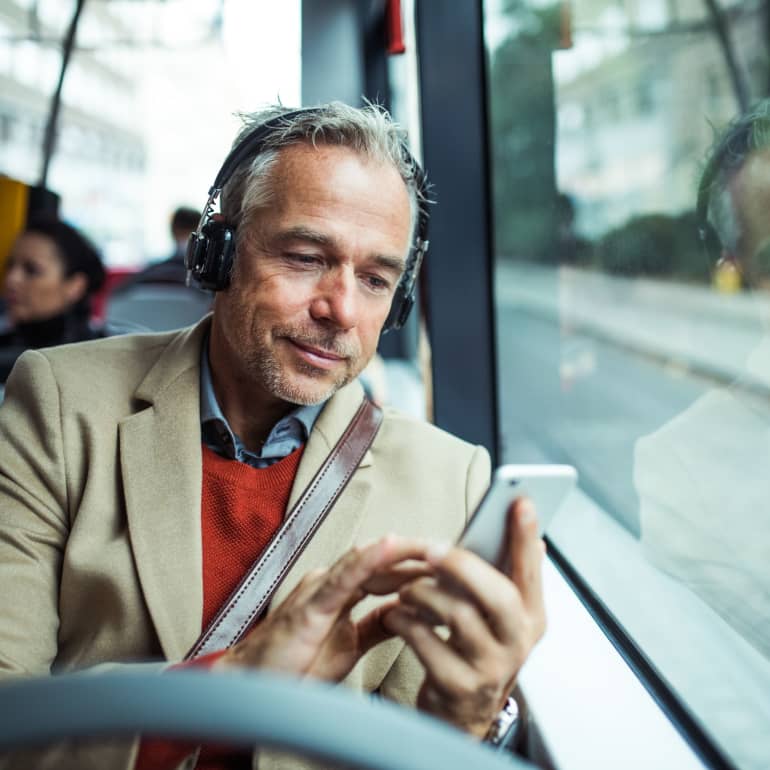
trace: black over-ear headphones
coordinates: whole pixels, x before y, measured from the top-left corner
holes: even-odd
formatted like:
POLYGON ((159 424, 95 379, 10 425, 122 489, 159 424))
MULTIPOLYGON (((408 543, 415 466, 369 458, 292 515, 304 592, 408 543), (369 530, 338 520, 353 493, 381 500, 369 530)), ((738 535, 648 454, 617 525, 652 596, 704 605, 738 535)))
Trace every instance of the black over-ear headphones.
POLYGON ((714 186, 724 158, 724 148, 718 147, 710 157, 703 171, 698 187, 696 207, 695 211, 697 232, 698 239, 708 264, 713 268, 721 258, 723 248, 720 236, 709 220, 709 209, 714 186))
MULTIPOLYGON (((281 114, 259 125, 231 150, 222 165, 210 189, 197 229, 190 235, 185 258, 188 277, 196 282, 203 289, 217 291, 225 289, 229 284, 235 253, 236 238, 234 229, 229 223, 214 218, 214 205, 224 186, 245 160, 258 156, 262 152, 265 142, 272 132, 284 126, 286 121, 302 115, 322 114, 323 108, 308 108, 281 114)), ((383 327, 384 331, 402 328, 415 301, 417 279, 422 261, 428 249, 428 214, 424 203, 427 197, 425 173, 402 142, 401 149, 404 159, 412 168, 417 189, 418 211, 414 237, 403 274, 396 289, 389 314, 383 327)))

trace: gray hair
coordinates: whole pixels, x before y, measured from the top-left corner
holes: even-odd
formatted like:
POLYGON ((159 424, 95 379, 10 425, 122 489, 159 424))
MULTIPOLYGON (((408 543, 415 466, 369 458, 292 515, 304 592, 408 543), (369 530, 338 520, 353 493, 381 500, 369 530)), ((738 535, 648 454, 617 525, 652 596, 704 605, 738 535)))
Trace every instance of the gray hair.
POLYGON ((701 182, 699 196, 704 195, 706 218, 716 232, 723 247, 732 254, 737 254, 741 238, 740 225, 729 188, 730 183, 751 154, 759 150, 770 148, 770 98, 759 102, 748 112, 734 119, 710 150, 701 182))
POLYGON ((417 177, 414 162, 404 152, 404 133, 381 106, 372 103, 358 109, 337 101, 299 112, 282 106, 272 106, 254 113, 240 115, 243 126, 232 147, 237 146, 254 130, 268 121, 276 121, 276 125, 263 140, 259 154, 246 160, 232 175, 222 189, 220 210, 226 221, 236 229, 236 242, 240 244, 255 213, 270 204, 273 195, 272 172, 282 149, 297 144, 345 146, 366 157, 394 165, 407 187, 412 215, 412 234, 421 207, 427 203, 417 177))

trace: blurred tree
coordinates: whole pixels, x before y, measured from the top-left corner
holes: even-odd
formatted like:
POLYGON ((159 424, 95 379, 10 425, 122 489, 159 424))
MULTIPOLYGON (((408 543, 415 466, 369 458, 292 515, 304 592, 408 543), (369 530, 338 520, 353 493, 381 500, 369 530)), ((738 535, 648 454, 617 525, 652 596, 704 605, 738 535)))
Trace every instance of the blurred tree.
POLYGON ((490 113, 496 253, 506 257, 551 262, 558 261, 557 234, 557 194, 555 180, 555 106, 551 54, 562 38, 562 2, 556 2, 536 8, 526 0, 507 0, 502 8, 510 34, 492 54, 490 68, 490 113))
POLYGON ((709 282, 713 266, 704 254, 695 235, 697 231, 694 211, 680 215, 652 214, 632 218, 622 225, 606 233, 596 246, 596 266, 611 274, 627 276, 670 277, 690 281, 709 282))

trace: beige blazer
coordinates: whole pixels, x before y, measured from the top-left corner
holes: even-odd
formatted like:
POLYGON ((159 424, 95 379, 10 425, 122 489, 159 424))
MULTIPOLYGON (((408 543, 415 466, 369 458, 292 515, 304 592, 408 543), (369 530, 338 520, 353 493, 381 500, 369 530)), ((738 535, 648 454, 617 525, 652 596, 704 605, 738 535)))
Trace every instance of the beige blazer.
MULTIPOLYGON (((33 674, 79 669, 105 663, 180 659, 201 632, 202 594, 200 505, 202 471, 199 413, 199 365, 202 343, 210 320, 188 329, 156 335, 133 335, 25 353, 8 380, 0 425, 0 675, 33 674)), ((274 607, 309 569, 328 565, 353 544, 367 541, 389 532, 454 540, 484 490, 490 473, 487 451, 465 443, 425 423, 388 411, 379 433, 345 491, 275 596, 274 607)), ((417 663, 399 639, 383 643, 365 657, 347 679, 349 686, 366 691, 377 689, 401 702, 413 702, 421 677, 417 663)), ((295 501, 346 426, 363 397, 359 383, 352 383, 333 396, 320 414, 303 454, 289 504, 295 501)), ((122 753, 110 766, 124 766, 131 761, 122 753)))

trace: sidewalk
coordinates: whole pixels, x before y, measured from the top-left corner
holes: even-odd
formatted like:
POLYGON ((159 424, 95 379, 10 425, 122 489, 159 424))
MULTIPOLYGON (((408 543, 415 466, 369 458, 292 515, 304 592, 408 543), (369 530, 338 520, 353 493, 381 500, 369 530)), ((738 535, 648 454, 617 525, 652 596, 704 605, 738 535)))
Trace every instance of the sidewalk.
POLYGON ((545 267, 532 264, 498 261, 496 297, 503 307, 521 309, 549 320, 558 321, 563 329, 591 335, 656 358, 663 359, 722 382, 730 382, 740 377, 747 386, 770 396, 770 381, 746 371, 746 359, 770 329, 770 295, 743 292, 731 295, 719 294, 710 288, 646 279, 621 278, 568 267, 545 267))

